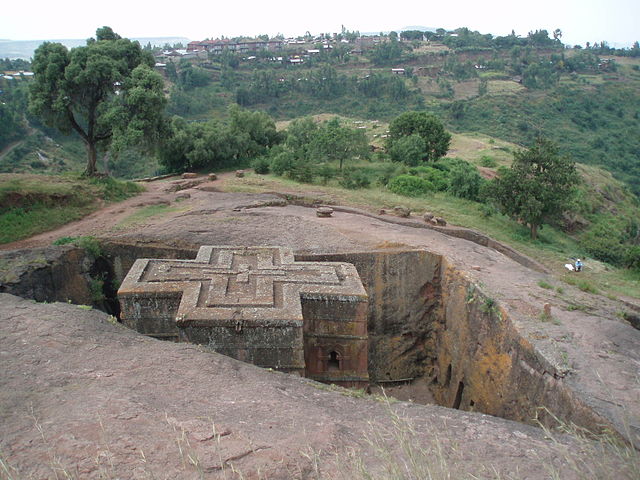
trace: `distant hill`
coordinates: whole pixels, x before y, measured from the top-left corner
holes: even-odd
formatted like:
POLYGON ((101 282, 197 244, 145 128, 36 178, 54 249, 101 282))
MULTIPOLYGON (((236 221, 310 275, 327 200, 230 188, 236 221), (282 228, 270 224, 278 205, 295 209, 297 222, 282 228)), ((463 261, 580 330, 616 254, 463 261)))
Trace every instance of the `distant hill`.
MULTIPOLYGON (((29 60, 33 55, 38 46, 47 41, 61 43, 68 48, 72 48, 85 45, 87 39, 58 39, 54 40, 24 40, 20 41, 8 40, 0 40, 0 58, 19 59, 29 60)), ((186 45, 190 40, 184 37, 142 37, 140 38, 132 38, 132 40, 137 40, 143 46, 150 42, 154 46, 162 46, 167 43, 172 44, 181 42, 186 45)))

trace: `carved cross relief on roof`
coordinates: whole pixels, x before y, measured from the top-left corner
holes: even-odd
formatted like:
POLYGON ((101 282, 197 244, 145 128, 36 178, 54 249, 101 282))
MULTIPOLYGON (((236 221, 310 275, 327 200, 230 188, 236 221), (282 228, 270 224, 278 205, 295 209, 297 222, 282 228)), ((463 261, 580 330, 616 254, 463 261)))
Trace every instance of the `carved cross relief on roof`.
POLYGON ((283 323, 302 324, 301 296, 320 298, 352 297, 360 299, 367 297, 354 266, 344 263, 322 262, 296 262, 290 249, 279 247, 248 247, 202 246, 194 260, 161 260, 145 259, 137 260, 122 284, 119 294, 161 295, 178 292, 182 294, 177 315, 178 322, 186 323, 204 321, 228 321, 241 319, 261 323, 283 323))

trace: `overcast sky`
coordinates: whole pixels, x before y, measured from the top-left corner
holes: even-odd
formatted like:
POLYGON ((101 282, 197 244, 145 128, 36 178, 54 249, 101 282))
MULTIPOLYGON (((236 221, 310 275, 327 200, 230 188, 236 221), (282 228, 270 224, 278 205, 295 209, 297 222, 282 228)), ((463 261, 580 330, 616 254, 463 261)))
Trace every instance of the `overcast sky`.
POLYGON ((328 0, 304 2, 289 0, 271 1, 241 0, 222 0, 171 2, 164 0, 145 2, 133 0, 113 0, 106 2, 89 2, 85 0, 33 0, 28 2, 4 1, 0 16, 0 38, 18 40, 87 38, 93 36, 97 27, 107 25, 124 37, 152 37, 177 36, 198 40, 210 37, 267 34, 299 35, 304 33, 339 32, 343 24, 347 29, 368 32, 395 30, 408 26, 440 27, 450 29, 466 26, 473 30, 505 36, 513 29, 521 36, 534 29, 563 30, 563 43, 572 45, 604 40, 625 47, 640 39, 640 0, 467 0, 430 2, 423 0, 368 0, 328 0))

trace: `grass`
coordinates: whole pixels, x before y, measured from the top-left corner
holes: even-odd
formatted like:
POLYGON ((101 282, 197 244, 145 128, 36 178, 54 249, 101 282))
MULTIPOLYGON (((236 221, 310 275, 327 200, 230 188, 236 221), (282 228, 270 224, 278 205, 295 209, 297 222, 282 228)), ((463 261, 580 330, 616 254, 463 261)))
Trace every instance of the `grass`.
POLYGON ((497 95, 516 94, 521 92, 525 90, 525 87, 518 83, 514 81, 510 80, 489 80, 487 86, 487 95, 497 95))
POLYGON ((28 209, 18 208, 8 212, 0 214, 0 244, 8 243, 20 240, 45 231, 51 230, 57 227, 81 218, 95 210, 89 205, 51 207, 41 204, 34 204, 28 209))
POLYGON ((553 289, 553 286, 547 282, 543 280, 539 280, 541 281, 538 281, 538 286, 539 286, 544 289, 553 289))
POLYGON ((566 309, 569 311, 578 311, 587 312, 591 310, 592 308, 588 306, 579 304, 571 303, 570 302, 566 309))
POLYGON ((99 243, 95 237, 89 236, 83 236, 79 237, 62 237, 53 242, 53 245, 61 245, 72 244, 78 247, 85 249, 89 253, 95 258, 99 258, 102 254, 101 247, 99 243))
POLYGON ((0 244, 13 242, 52 229, 83 217, 97 209, 106 202, 120 201, 141 191, 142 187, 130 182, 121 182, 111 178, 89 179, 75 175, 0 174, 0 244))
MULTIPOLYGON (((483 215, 482 204, 454 197, 442 192, 435 193, 425 197, 415 198, 400 196, 380 187, 355 190, 346 190, 331 182, 327 185, 303 184, 284 178, 271 175, 260 175, 250 174, 241 179, 234 178, 227 181, 225 188, 230 191, 257 193, 267 191, 289 192, 312 199, 317 198, 323 203, 331 202, 363 209, 375 213, 382 209, 390 209, 398 205, 404 205, 417 215, 427 211, 444 218, 450 224, 470 228, 484 233, 497 241, 504 243, 538 261, 567 283, 574 285, 588 293, 605 292, 614 295, 626 295, 640 298, 640 273, 610 266, 597 272, 581 271, 582 280, 567 276, 563 276, 565 263, 578 252, 582 251, 577 239, 567 235, 553 227, 546 225, 541 229, 537 240, 531 241, 528 228, 501 214, 483 215)), ((370 162, 361 162, 365 168, 377 168, 370 162)), ((585 263, 589 265, 597 263, 586 258, 585 263)))
POLYGON ((587 293, 598 294, 599 290, 594 286, 585 278, 579 278, 573 275, 565 275, 564 281, 569 284, 575 286, 582 291, 587 293))
MULTIPOLYGON (((571 472, 578 478, 586 480, 597 480, 609 478, 624 479, 640 479, 640 452, 631 445, 623 441, 611 432, 605 432, 597 435, 581 427, 563 422, 546 409, 543 409, 545 415, 552 417, 558 425, 553 431, 540 422, 539 426, 544 430, 546 436, 551 442, 557 457, 561 459, 566 471, 562 472, 551 463, 545 464, 551 480, 560 480, 567 477, 567 473, 571 472), (562 436, 571 438, 573 445, 569 445, 563 440, 562 436), (577 456, 577 451, 592 461, 585 461, 577 456)), ((628 430, 627 434, 628 438, 633 438, 628 430)), ((627 421, 626 429, 630 428, 627 421)))
POLYGON ((483 134, 477 133, 452 133, 452 138, 450 148, 447 156, 462 158, 476 165, 486 166, 482 164, 483 157, 489 157, 496 162, 496 166, 508 166, 511 164, 513 157, 511 152, 520 148, 512 143, 498 140, 483 134))
POLYGON ((167 204, 160 204, 156 205, 150 205, 139 209, 124 219, 115 226, 115 229, 121 229, 144 223, 147 219, 172 212, 181 211, 180 207, 165 205, 167 204))
POLYGON ((560 320, 547 313, 543 311, 544 312, 541 312, 539 316, 539 320, 544 323, 546 323, 550 322, 555 325, 561 325, 561 324, 560 320))

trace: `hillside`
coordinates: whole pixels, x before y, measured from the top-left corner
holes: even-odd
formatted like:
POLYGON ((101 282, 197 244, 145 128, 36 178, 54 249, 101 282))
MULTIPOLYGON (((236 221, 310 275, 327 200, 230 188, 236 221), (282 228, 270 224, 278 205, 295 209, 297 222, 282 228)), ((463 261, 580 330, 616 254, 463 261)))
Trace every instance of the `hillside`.
MULTIPOLYGON (((589 49, 566 48, 542 30, 525 38, 508 36, 491 38, 463 28, 439 36, 430 31, 423 41, 406 33, 397 41, 381 38, 381 44, 337 43, 324 39, 314 39, 300 45, 286 47, 276 58, 266 55, 212 54, 192 60, 168 61, 158 53, 158 60, 167 63, 163 70, 169 97, 168 113, 196 121, 212 118, 226 119, 228 106, 237 103, 248 108, 264 110, 276 120, 288 120, 302 116, 329 113, 370 120, 388 121, 406 110, 425 109, 437 113, 452 131, 462 133, 477 132, 524 146, 541 134, 557 142, 563 151, 580 163, 602 166, 629 185, 636 195, 640 193, 640 117, 640 57, 634 49, 620 51, 595 45, 589 49), (304 53, 323 44, 319 54, 311 55, 304 53), (293 65, 287 61, 298 57, 303 63, 293 65), (391 68, 403 69, 401 74, 391 74, 391 68)), ((6 156, 0 154, 0 172, 39 172, 77 170, 82 163, 85 150, 73 136, 67 139, 29 117, 29 123, 45 135, 17 129, 17 138, 30 138, 6 156)), ((130 178, 156 173, 160 166, 154 161, 130 152, 119 159, 110 159, 108 169, 113 175, 130 178)), ((5 85, 3 97, 22 116, 26 109, 25 84, 5 85)), ((0 148, 7 143, 0 135, 0 148)))
MULTIPOLYGON (((540 242, 567 244, 561 249, 565 257, 585 256, 619 266, 638 265, 640 233, 637 195, 640 191, 640 93, 640 57, 638 48, 616 51, 601 44, 586 48, 566 48, 544 30, 530 33, 528 37, 492 37, 460 28, 454 32, 405 32, 367 39, 348 32, 343 39, 319 37, 284 44, 280 58, 267 53, 202 52, 191 59, 177 60, 157 50, 157 59, 163 61, 168 114, 183 117, 173 123, 158 159, 146 157, 132 149, 116 156, 102 155, 100 168, 117 177, 134 178, 187 168, 216 170, 243 167, 256 160, 267 171, 272 160, 265 149, 245 141, 255 127, 276 120, 281 134, 270 131, 275 146, 291 121, 309 115, 322 122, 338 115, 342 125, 363 134, 374 152, 369 161, 350 162, 345 171, 326 159, 298 167, 297 179, 334 186, 365 187, 376 195, 388 194, 382 186, 397 175, 429 176, 430 182, 449 174, 408 169, 390 162, 385 146, 389 121, 407 110, 434 111, 454 134, 447 165, 439 165, 441 173, 460 160, 472 163, 487 180, 496 177, 500 166, 508 167, 515 153, 541 135, 558 143, 561 152, 578 162, 582 180, 572 213, 546 227, 540 242), (230 107, 236 105, 268 113, 271 118, 239 113, 230 107), (191 138, 193 151, 185 150, 185 138, 191 138)), ((53 173, 83 170, 86 150, 76 137, 66 137, 25 114, 27 80, 6 84, 3 96, 15 127, 2 137, 4 149, 0 154, 0 172, 53 173)), ((477 190, 466 205, 446 193, 447 178, 428 199, 434 212, 444 211, 453 222, 487 231, 497 238, 515 237, 521 248, 535 249, 509 219, 499 216, 496 206, 482 199, 477 190)), ((419 205, 425 198, 405 199, 419 205)))
POLYGON ((5 244, 47 231, 81 218, 103 207, 109 203, 122 200, 141 192, 143 188, 130 182, 121 182, 110 178, 100 179, 90 179, 73 176, 22 174, 0 174, 0 244, 5 244))

